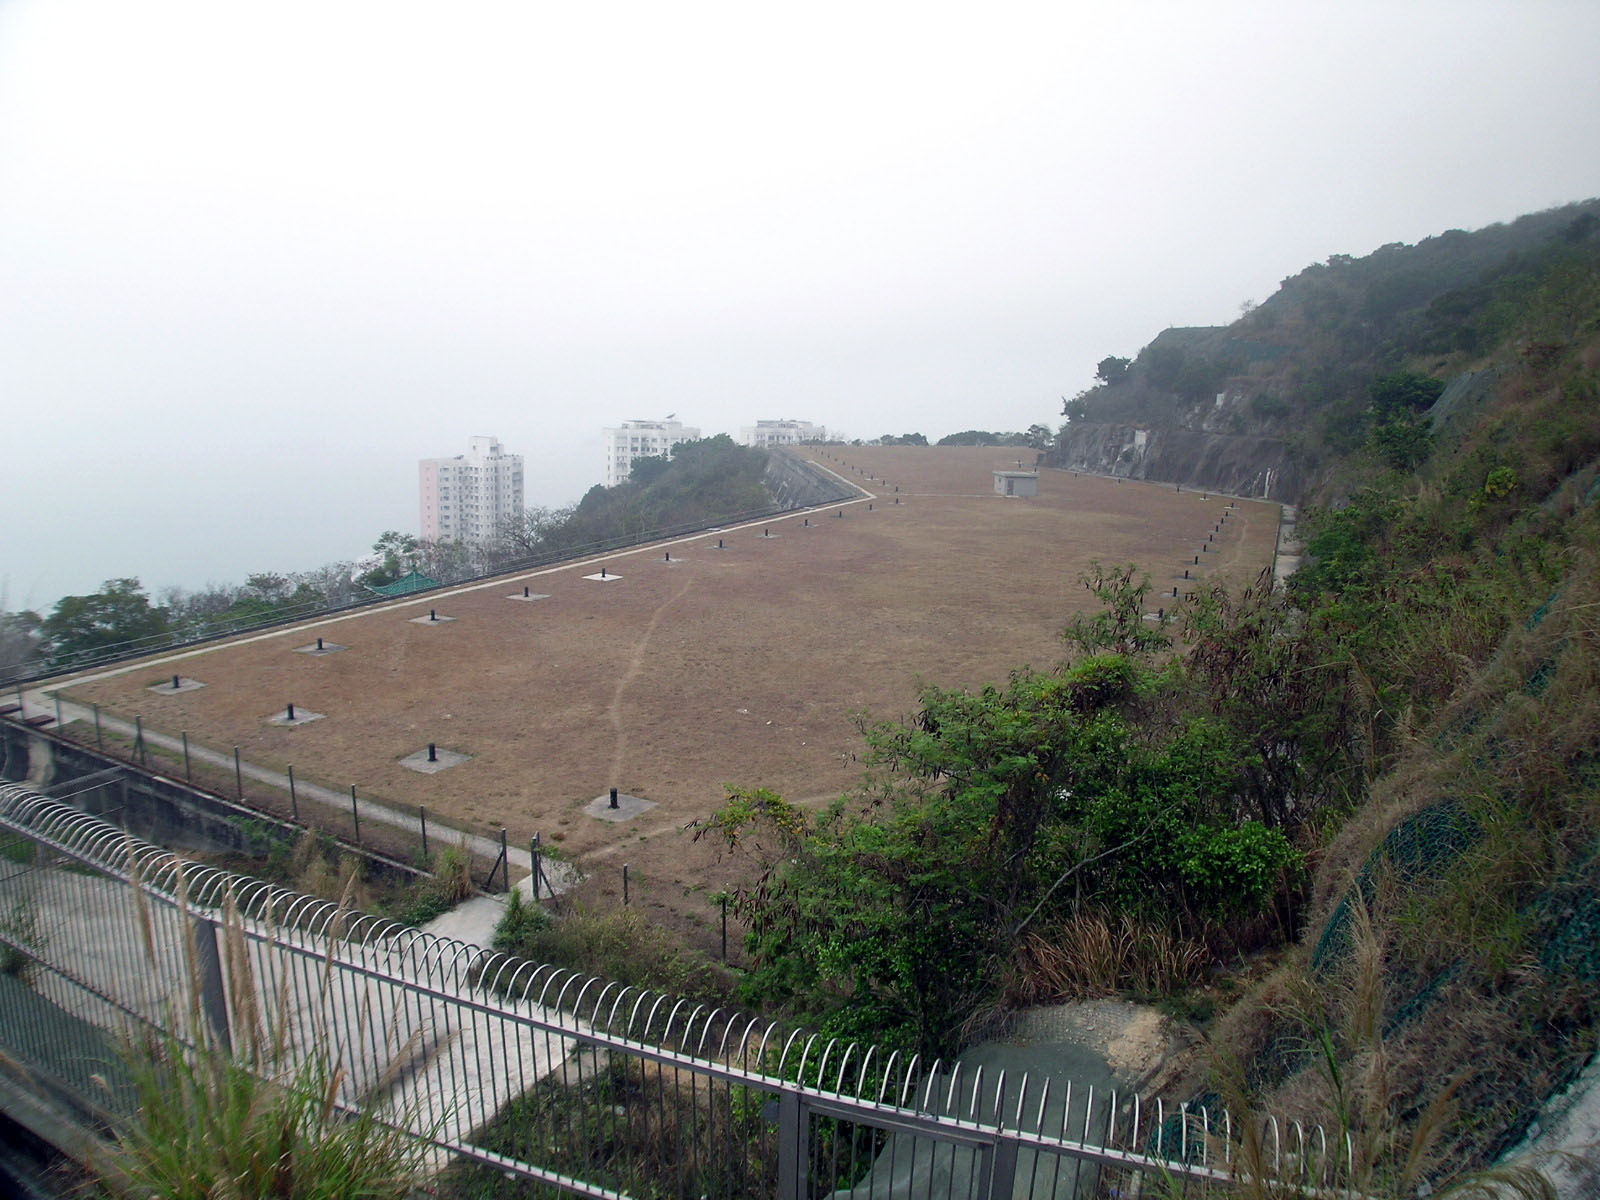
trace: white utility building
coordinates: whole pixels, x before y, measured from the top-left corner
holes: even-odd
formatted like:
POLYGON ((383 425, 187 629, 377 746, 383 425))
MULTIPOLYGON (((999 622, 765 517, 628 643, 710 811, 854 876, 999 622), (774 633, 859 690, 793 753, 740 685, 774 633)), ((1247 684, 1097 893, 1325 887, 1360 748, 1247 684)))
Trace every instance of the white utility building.
POLYGON ((497 438, 473 435, 466 455, 421 460, 419 466, 421 536, 424 540, 459 541, 468 545, 483 546, 492 541, 502 520, 518 516, 524 504, 524 475, 522 455, 506 454, 497 438))
POLYGON ((824 426, 805 421, 784 419, 780 420, 758 420, 755 425, 741 427, 741 441, 745 446, 762 447, 825 440, 827 431, 824 426))

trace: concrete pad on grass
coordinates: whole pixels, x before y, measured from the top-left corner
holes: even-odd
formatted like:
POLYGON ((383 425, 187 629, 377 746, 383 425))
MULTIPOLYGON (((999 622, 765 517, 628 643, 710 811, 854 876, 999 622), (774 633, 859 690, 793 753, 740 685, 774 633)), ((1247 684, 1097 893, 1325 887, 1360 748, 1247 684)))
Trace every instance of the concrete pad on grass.
POLYGON ((470 761, 471 756, 437 747, 435 747, 435 758, 430 762, 428 750, 424 748, 399 760, 400 765, 417 772, 427 774, 434 774, 451 767, 470 761))
POLYGON ((549 598, 549 594, 542 594, 530 593, 528 594, 514 594, 506 597, 511 600, 516 601, 530 602, 549 598))
POLYGON ((295 652, 314 656, 318 656, 340 652, 346 649, 345 645, 324 642, 321 646, 315 643, 295 648, 295 652))
POLYGON ((583 576, 584 579, 593 581, 606 582, 610 582, 619 580, 623 577, 615 573, 608 572, 604 574, 592 574, 583 576))
POLYGON ((281 727, 291 727, 308 724, 323 719, 325 714, 303 709, 297 706, 291 719, 286 710, 281 711, 266 720, 269 725, 281 727))
POLYGON ((427 615, 410 619, 410 623, 422 625, 438 625, 452 622, 457 619, 453 617, 440 615, 427 615))
POLYGON ((617 807, 612 809, 609 792, 598 797, 582 809, 588 815, 604 820, 618 822, 630 819, 656 807, 656 802, 619 792, 617 798, 617 807))
POLYGON ((179 676, 178 681, 178 686, 174 687, 171 678, 161 683, 149 686, 145 690, 160 695, 169 695, 203 689, 207 684, 197 680, 179 676))

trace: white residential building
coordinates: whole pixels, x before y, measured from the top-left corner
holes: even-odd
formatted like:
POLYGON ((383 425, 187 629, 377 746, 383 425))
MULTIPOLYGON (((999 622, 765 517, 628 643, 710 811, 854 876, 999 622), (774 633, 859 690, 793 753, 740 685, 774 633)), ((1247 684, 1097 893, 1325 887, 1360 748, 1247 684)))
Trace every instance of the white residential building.
POLYGON ((466 455, 421 460, 419 465, 421 536, 423 540, 460 541, 468 545, 483 546, 492 541, 501 520, 519 515, 524 503, 523 456, 504 453, 500 442, 494 437, 473 436, 466 455))
POLYGON ((758 420, 755 425, 741 427, 741 441, 745 446, 764 447, 808 441, 820 441, 826 438, 826 427, 806 421, 788 420, 758 420))
POLYGON ((698 440, 700 436, 699 428, 684 425, 670 417, 664 421, 628 420, 615 427, 608 427, 603 430, 605 449, 604 485, 608 487, 618 485, 629 477, 634 459, 645 457, 670 457, 672 446, 680 442, 698 440))

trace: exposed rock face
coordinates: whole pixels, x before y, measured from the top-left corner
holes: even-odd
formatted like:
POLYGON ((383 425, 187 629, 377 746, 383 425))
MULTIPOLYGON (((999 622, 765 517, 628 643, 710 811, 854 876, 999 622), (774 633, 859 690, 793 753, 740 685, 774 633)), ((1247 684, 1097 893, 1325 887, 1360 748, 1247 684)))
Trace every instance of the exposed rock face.
POLYGON ((1162 482, 1231 495, 1293 503, 1298 499, 1303 481, 1300 468, 1292 462, 1285 442, 1278 438, 1199 431, 1185 428, 1144 427, 1122 423, 1073 422, 1062 436, 1050 460, 1051 465, 1072 470, 1162 482))

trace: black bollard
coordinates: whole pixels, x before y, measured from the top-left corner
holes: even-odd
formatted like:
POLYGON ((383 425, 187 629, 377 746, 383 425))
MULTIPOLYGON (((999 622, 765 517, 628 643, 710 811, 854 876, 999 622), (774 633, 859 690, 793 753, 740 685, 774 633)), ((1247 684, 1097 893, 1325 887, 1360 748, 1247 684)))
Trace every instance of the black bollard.
POLYGON ((669 562, 671 561, 670 555, 670 551, 666 551, 664 557, 664 561, 669 562))
POLYGON ((602 566, 601 575, 602 580, 607 577, 607 568, 604 566, 602 566))
POLYGON ((527 585, 524 588, 524 597, 526 598, 530 597, 530 589, 527 585))
POLYGON ((179 675, 175 674, 172 677, 172 689, 175 691, 180 688, 180 679, 179 675))
POLYGON ((1158 608, 1158 620, 1164 620, 1164 608, 1158 608))
POLYGON ((295 722, 295 709, 293 703, 288 703, 286 711, 286 719, 290 722, 295 722))
POLYGON ((436 743, 428 743, 428 756, 427 761, 431 763, 437 762, 436 743))
MULTIPOLYGON (((1178 596, 1179 592, 1177 585, 1173 585, 1172 594, 1175 599, 1178 596)), ((1187 578, 1187 572, 1186 575, 1187 578)))
POLYGON ((317 639, 317 649, 319 652, 324 650, 324 639, 320 635, 317 639))
POLYGON ((805 518, 802 524, 806 527, 809 527, 809 518, 805 518))
POLYGON ((618 787, 611 787, 609 790, 609 807, 614 810, 619 808, 618 799, 618 787))
POLYGON ((1189 569, 1186 568, 1184 574, 1184 579, 1187 580, 1190 578, 1190 574, 1189 569))
POLYGON ((436 609, 430 609, 430 615, 429 617, 430 621, 437 621, 436 609))
POLYGON ((873 510, 873 505, 869 501, 869 512, 873 510))
POLYGON ((723 549, 724 547, 723 539, 719 537, 718 546, 719 549, 723 549))

